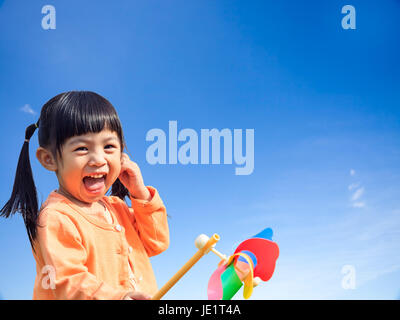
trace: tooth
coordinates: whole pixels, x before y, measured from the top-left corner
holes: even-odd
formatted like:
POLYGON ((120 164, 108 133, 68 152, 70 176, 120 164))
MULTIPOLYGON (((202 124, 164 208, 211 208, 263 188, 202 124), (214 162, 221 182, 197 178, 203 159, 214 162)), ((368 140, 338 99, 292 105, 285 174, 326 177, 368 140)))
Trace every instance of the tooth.
POLYGON ((89 175, 86 177, 97 178, 101 178, 105 176, 105 174, 95 174, 93 175, 89 175))

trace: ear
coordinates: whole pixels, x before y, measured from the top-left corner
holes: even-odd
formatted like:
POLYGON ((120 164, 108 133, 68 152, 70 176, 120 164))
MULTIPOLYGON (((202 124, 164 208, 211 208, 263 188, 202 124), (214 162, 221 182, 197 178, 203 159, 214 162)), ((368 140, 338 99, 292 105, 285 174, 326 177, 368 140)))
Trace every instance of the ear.
POLYGON ((57 169, 57 163, 54 158, 53 154, 48 150, 42 147, 39 147, 36 152, 36 156, 39 161, 42 165, 42 166, 51 171, 56 171, 57 169))

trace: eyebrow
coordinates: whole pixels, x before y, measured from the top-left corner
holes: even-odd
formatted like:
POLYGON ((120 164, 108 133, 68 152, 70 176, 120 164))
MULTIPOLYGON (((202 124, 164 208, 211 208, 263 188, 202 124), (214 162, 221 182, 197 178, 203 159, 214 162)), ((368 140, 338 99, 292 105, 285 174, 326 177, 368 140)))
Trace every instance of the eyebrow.
MULTIPOLYGON (((72 138, 68 143, 68 145, 72 145, 80 143, 90 143, 91 141, 91 139, 89 138, 79 137, 75 137, 77 138, 72 138)), ((101 142, 108 142, 112 140, 114 140, 119 141, 117 137, 112 136, 107 138, 106 138, 101 142)))

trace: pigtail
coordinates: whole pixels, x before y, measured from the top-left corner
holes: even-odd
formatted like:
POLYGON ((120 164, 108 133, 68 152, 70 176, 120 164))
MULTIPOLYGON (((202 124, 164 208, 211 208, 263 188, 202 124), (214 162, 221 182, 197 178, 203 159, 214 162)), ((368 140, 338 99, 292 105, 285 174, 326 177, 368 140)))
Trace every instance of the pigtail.
POLYGON ((125 197, 129 196, 129 192, 125 186, 123 185, 119 179, 117 179, 113 184, 111 188, 111 194, 112 196, 116 196, 123 200, 125 200, 125 197))
POLYGON ((0 215, 6 218, 18 211, 20 212, 23 218, 27 231, 30 242, 33 248, 33 241, 36 236, 36 232, 38 212, 38 204, 36 187, 35 187, 29 156, 29 141, 37 127, 37 124, 32 124, 26 128, 25 135, 25 141, 22 147, 19 158, 11 197, 0 211, 0 215))
MULTIPOLYGON (((117 179, 113 184, 111 188, 111 196, 116 196, 125 201, 125 198, 130 196, 130 194, 128 190, 122 183, 118 177, 117 179)), ((121 145, 122 150, 127 149, 127 147, 124 140, 122 132, 122 128, 121 130, 121 145)), ((126 150, 128 153, 129 154, 128 150, 126 150)))

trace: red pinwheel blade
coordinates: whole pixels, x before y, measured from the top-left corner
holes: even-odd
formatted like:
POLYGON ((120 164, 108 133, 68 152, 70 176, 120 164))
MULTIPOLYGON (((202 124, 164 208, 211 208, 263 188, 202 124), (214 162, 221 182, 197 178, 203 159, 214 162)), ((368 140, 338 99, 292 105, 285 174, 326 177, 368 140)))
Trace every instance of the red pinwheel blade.
POLYGON ((236 248, 235 253, 240 252, 246 250, 252 252, 256 256, 257 260, 257 264, 254 270, 254 277, 259 277, 264 281, 268 281, 272 277, 275 267, 276 261, 279 255, 279 247, 275 242, 261 238, 251 238, 244 241, 236 248))

